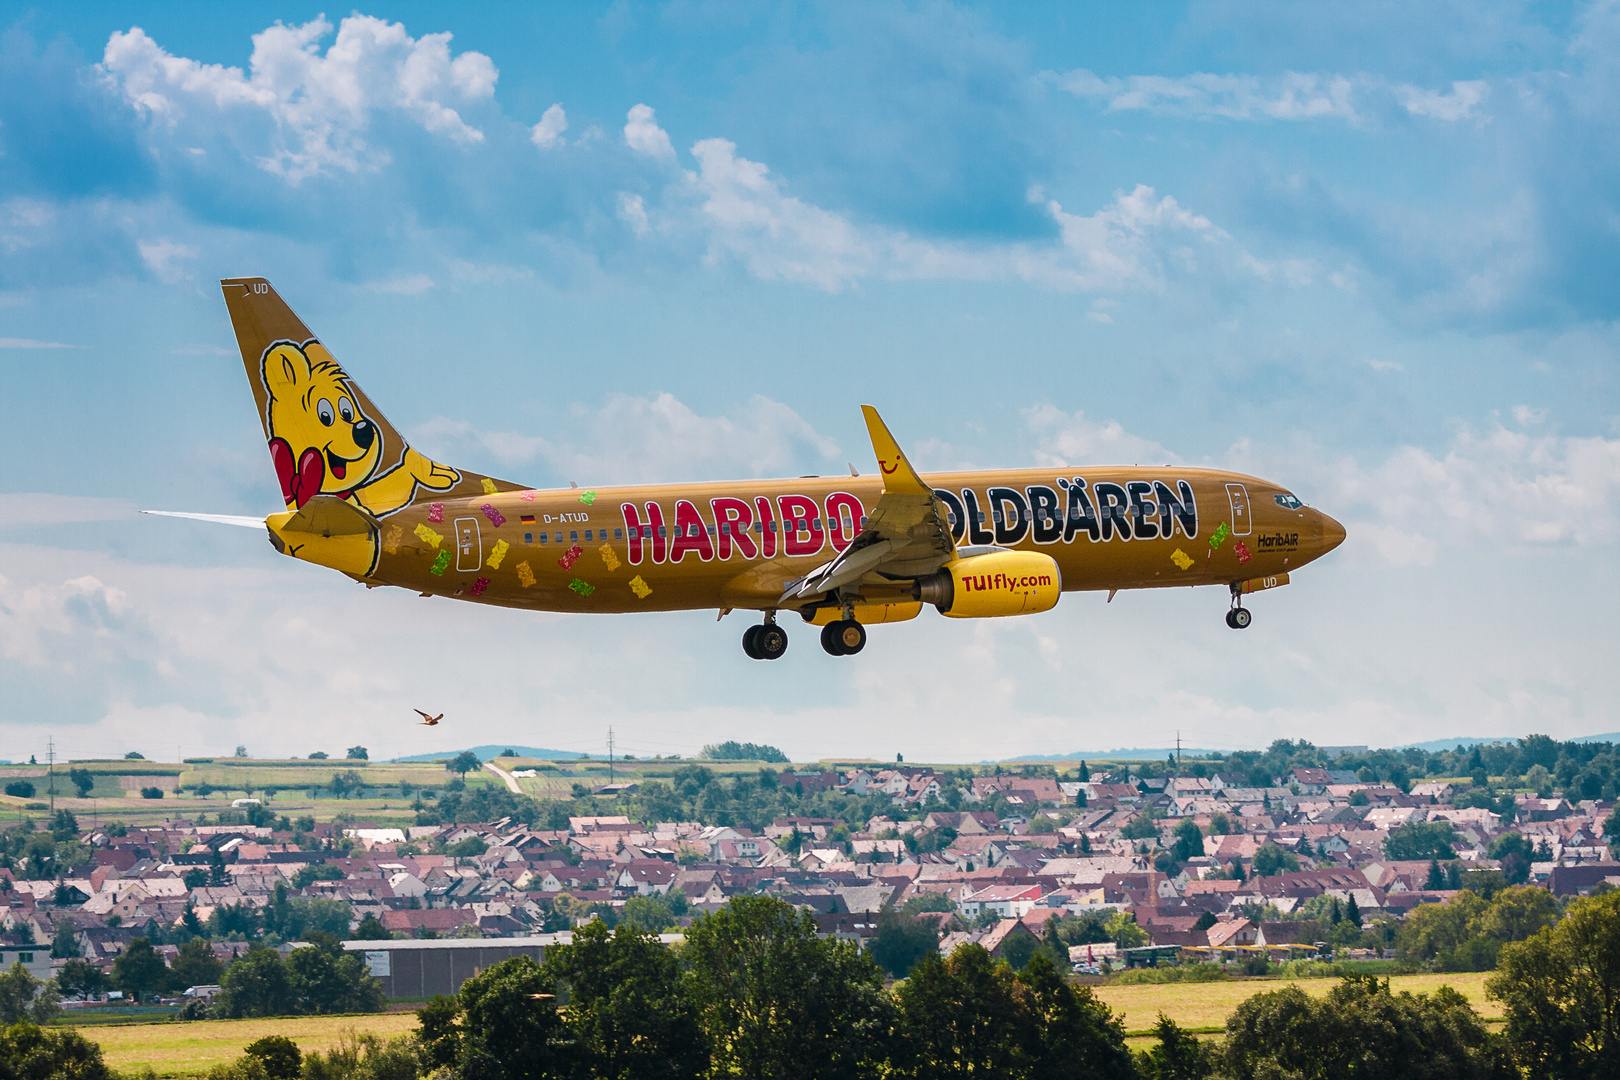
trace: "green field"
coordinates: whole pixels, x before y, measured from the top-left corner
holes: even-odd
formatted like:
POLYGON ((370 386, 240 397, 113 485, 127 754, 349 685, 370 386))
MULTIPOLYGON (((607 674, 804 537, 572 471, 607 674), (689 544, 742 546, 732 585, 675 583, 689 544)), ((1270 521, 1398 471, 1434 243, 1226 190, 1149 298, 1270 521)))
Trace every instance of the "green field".
MULTIPOLYGON (((1144 1033, 1155 1023, 1160 1011, 1183 1027, 1198 1029, 1224 1028, 1227 1017, 1249 996, 1296 984, 1311 996, 1323 996, 1339 982, 1332 977, 1292 981, 1281 979, 1239 979, 1217 982, 1096 986, 1097 996, 1124 1018, 1127 1032, 1144 1033)), ((1399 975, 1389 978, 1392 990, 1428 994, 1444 984, 1454 987, 1481 1015, 1491 1019, 1501 1016, 1500 1006, 1485 999, 1484 986, 1488 973, 1399 975)))
MULTIPOLYGON (((150 1064, 158 1078, 200 1076, 213 1066, 239 1056, 244 1045, 266 1035, 279 1034, 292 1038, 304 1051, 329 1049, 349 1034, 370 1032, 387 1038, 413 1031, 417 1025, 413 1011, 361 1016, 303 1017, 266 1020, 166 1022, 117 1025, 76 1025, 86 1037, 100 1044, 110 1065, 131 1072, 150 1064)), ((1161 1012, 1185 1028, 1207 1031, 1222 1028, 1228 1015, 1246 998, 1290 984, 1282 979, 1246 979, 1215 983, 1099 986, 1098 996, 1125 1019, 1126 1030, 1136 1037, 1132 1045, 1145 1045, 1139 1036, 1151 1027, 1161 1012)), ((1395 976, 1391 980, 1392 989, 1426 993, 1448 984, 1463 994, 1482 1015, 1493 1019, 1500 1016, 1500 1009, 1484 999, 1485 974, 1395 976)), ((1297 985, 1313 996, 1325 995, 1338 981, 1324 978, 1297 981, 1297 985)))
POLYGON ((328 1050, 348 1035, 370 1033, 386 1038, 413 1031, 418 1023, 414 1011, 366 1015, 288 1018, 255 1020, 175 1022, 80 1028, 82 1035, 100 1044, 108 1064, 125 1073, 138 1074, 149 1065, 158 1078, 200 1076, 214 1066, 238 1058, 244 1046, 264 1036, 276 1034, 291 1037, 303 1051, 328 1050))

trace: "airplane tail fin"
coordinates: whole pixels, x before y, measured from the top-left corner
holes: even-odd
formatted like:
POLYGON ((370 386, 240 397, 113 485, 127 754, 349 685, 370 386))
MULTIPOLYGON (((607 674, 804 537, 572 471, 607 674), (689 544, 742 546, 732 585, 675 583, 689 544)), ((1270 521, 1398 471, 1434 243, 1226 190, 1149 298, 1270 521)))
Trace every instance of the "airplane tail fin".
POLYGON ((319 494, 339 497, 374 518, 384 517, 422 498, 459 498, 523 487, 435 462, 413 449, 263 277, 221 280, 221 286, 288 511, 298 511, 319 494))

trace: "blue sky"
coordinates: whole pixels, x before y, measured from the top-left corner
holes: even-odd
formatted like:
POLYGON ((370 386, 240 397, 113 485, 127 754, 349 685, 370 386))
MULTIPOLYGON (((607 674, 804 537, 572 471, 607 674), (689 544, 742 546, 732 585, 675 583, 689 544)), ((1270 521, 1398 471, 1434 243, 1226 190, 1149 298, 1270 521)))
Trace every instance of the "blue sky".
POLYGON ((1301 735, 1328 744, 1615 730, 1616 318, 1620 311, 1620 4, 773 5, 677 4, 519 5, 0 5, 0 454, 0 664, 7 757, 39 752, 48 737, 71 753, 304 753, 362 742, 387 755, 496 741, 594 750, 612 726, 631 753, 687 753, 722 737, 774 741, 792 754, 976 758, 1170 741, 1236 748, 1301 735), (1281 481, 1350 526, 1349 542, 1287 589, 1255 600, 1255 627, 1233 635, 1218 591, 1070 597, 1038 619, 878 628, 860 660, 832 661, 803 633, 778 665, 741 657, 741 616, 538 617, 384 594, 279 558, 253 533, 134 516, 137 507, 262 514, 277 498, 216 280, 266 274, 398 426, 435 457, 535 485, 782 475, 871 467, 856 404, 876 403, 924 467, 1175 461, 1238 468, 1281 481), (416 705, 456 717, 454 735, 407 726, 416 705))

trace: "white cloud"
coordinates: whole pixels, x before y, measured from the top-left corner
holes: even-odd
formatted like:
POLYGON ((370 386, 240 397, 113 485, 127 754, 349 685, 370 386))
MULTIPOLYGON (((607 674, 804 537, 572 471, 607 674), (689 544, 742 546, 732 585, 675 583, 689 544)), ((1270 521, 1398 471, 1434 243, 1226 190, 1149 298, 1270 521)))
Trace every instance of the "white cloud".
POLYGON ((33 339, 9 337, 2 337, 0 341, 0 348, 7 349, 67 349, 76 347, 65 343, 33 339))
POLYGON ((180 263, 184 260, 196 258, 200 252, 195 246, 176 243, 166 238, 155 241, 137 241, 137 248, 142 259, 158 278, 168 284, 176 283, 184 275, 180 263))
POLYGON ((1088 420, 1083 412, 1065 413, 1048 403, 1024 410, 1025 425, 1036 441, 1035 460, 1038 465, 1056 467, 1134 464, 1164 464, 1181 462, 1176 455, 1158 443, 1127 432, 1119 422, 1111 420, 1101 424, 1088 420))
POLYGON ((10 529, 46 525, 123 520, 130 521, 137 512, 136 506, 127 500, 39 493, 0 493, 0 528, 10 529))
POLYGON ((531 130, 531 140, 538 148, 549 149, 559 145, 563 133, 569 128, 565 112, 560 104, 553 104, 545 110, 540 121, 535 124, 531 130))
POLYGON ((1336 119, 1354 122, 1359 118, 1352 100, 1357 84, 1343 75, 1290 72, 1270 77, 1247 75, 1197 73, 1180 77, 1145 75, 1103 78, 1083 68, 1058 77, 1058 84, 1076 96, 1103 100, 1112 111, 1142 110, 1175 115, 1251 120, 1303 120, 1336 119))
POLYGON ((1408 114, 1449 122, 1471 119, 1489 96, 1489 84, 1483 81, 1455 81, 1448 90, 1432 90, 1408 84, 1394 84, 1378 76, 1296 72, 1291 71, 1272 76, 1200 73, 1178 76, 1141 75, 1103 78, 1084 68, 1051 77, 1064 89, 1077 96, 1102 102, 1109 111, 1144 111, 1162 115, 1254 121, 1304 121, 1337 120, 1354 125, 1365 123, 1372 111, 1398 103, 1408 114))
POLYGON ((637 104, 629 110, 623 132, 626 144, 635 152, 657 159, 673 161, 675 155, 669 136, 656 122, 654 110, 645 104, 637 104))
POLYGON ((412 296, 421 294, 435 287, 435 282, 426 274, 420 273, 366 284, 364 288, 371 292, 412 296))
POLYGON ((1308 442, 1281 448, 1240 441, 1223 464, 1309 490, 1313 504, 1346 523, 1350 533, 1349 552, 1364 534, 1382 558, 1396 565, 1433 563, 1444 552, 1460 549, 1613 545, 1620 526, 1620 438, 1534 436, 1497 426, 1485 431, 1459 430, 1443 453, 1412 446, 1399 447, 1375 464, 1365 465, 1348 455, 1329 455, 1308 442))
POLYGON ((792 475, 839 460, 838 444, 822 435, 788 406, 759 395, 724 415, 702 416, 673 396, 665 393, 650 397, 613 395, 597 410, 576 409, 570 434, 553 439, 507 432, 482 432, 463 422, 439 418, 411 431, 412 441, 453 461, 455 446, 477 445, 510 469, 540 460, 557 478, 588 484, 680 481, 792 475))
POLYGON ((866 278, 974 280, 1019 280, 1066 292, 1159 289, 1171 273, 1218 272, 1298 287, 1311 279, 1303 264, 1267 264, 1250 256, 1223 229, 1146 185, 1138 185, 1090 215, 1074 214, 1033 187, 1029 198, 1043 207, 1058 229, 1056 242, 971 245, 922 241, 898 230, 863 224, 789 194, 766 165, 738 156, 733 142, 708 138, 693 145, 696 172, 672 168, 662 203, 656 211, 638 196, 621 195, 619 215, 641 236, 652 230, 673 238, 695 234, 704 245, 709 263, 734 260, 757 278, 808 283, 828 291, 840 291, 866 278))
POLYGON ((1544 408, 1535 408, 1522 404, 1513 407, 1512 414, 1516 422, 1523 426, 1529 426, 1542 423, 1546 418, 1548 411, 1544 408))
POLYGON ((465 122, 457 108, 492 97, 498 73, 489 57, 471 50, 452 57, 449 32, 410 38, 402 24, 356 14, 341 20, 333 44, 322 54, 320 44, 334 29, 323 17, 295 27, 279 23, 255 35, 247 76, 238 68, 200 62, 168 53, 138 27, 111 35, 99 68, 131 104, 162 126, 232 127, 252 143, 241 122, 268 122, 259 165, 294 182, 331 168, 351 172, 382 165, 388 155, 370 148, 363 135, 375 113, 390 111, 408 117, 425 130, 464 144, 482 142, 484 133, 465 122))
POLYGON ((636 236, 645 236, 649 230, 649 220, 643 196, 621 192, 618 195, 618 217, 627 224, 636 236))
POLYGON ((872 271, 877 257, 874 244, 894 248, 904 245, 903 237, 877 230, 865 235, 845 218, 783 193, 764 165, 735 156, 736 145, 724 139, 706 139, 695 144, 692 151, 700 170, 693 179, 702 200, 701 211, 709 236, 711 262, 726 254, 738 258, 754 275, 769 280, 808 281, 830 291, 872 271))
POLYGON ((1489 85, 1483 81, 1457 81, 1452 83, 1450 92, 1437 91, 1406 85, 1397 88, 1397 94, 1403 105, 1411 115, 1452 122, 1473 118, 1475 108, 1489 97, 1489 85))
POLYGON ((1397 361, 1381 359, 1370 359, 1366 362, 1373 370, 1382 372, 1389 371, 1399 372, 1404 370, 1404 365, 1397 361))

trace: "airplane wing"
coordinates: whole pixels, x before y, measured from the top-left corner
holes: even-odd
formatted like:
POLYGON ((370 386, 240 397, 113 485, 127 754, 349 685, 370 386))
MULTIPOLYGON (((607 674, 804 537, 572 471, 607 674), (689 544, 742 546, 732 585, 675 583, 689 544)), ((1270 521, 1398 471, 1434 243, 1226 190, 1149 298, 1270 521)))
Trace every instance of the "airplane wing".
POLYGON ((262 530, 267 526, 264 517, 255 517, 231 515, 218 515, 198 513, 154 510, 141 510, 141 514, 198 520, 208 522, 262 530))
POLYGON ((955 548, 946 507, 929 486, 921 479, 874 407, 862 406, 884 485, 883 495, 867 513, 865 526, 840 556, 786 587, 781 601, 803 603, 858 583, 873 574, 878 581, 919 577, 932 573, 955 556, 955 548))

